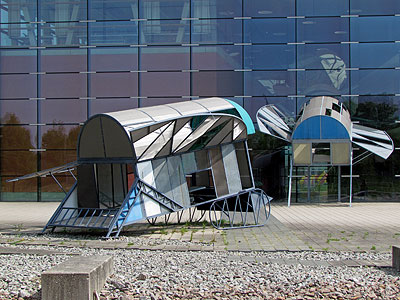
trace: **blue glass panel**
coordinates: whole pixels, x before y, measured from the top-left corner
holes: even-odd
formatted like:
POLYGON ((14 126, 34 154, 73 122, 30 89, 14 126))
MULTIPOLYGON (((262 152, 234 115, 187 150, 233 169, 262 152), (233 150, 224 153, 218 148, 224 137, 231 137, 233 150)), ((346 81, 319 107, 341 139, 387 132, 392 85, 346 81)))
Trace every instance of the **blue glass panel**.
POLYGON ((337 69, 349 66, 349 44, 306 44, 302 45, 297 45, 297 68, 314 69, 323 69, 330 68, 337 69))
POLYGON ((295 67, 295 45, 253 45, 251 46, 245 46, 244 50, 245 55, 244 66, 245 69, 253 69, 257 70, 264 69, 286 69, 295 67))
POLYGON ((282 17, 287 16, 295 16, 295 0, 252 0, 250 1, 246 1, 244 7, 244 15, 247 16, 263 17, 280 16, 282 17))
POLYGON ((49 98, 72 98, 87 97, 87 84, 86 86, 87 78, 87 74, 60 74, 48 74, 40 75, 40 97, 49 98))
POLYGON ((349 94, 348 90, 348 86, 349 77, 346 71, 342 69, 332 70, 329 69, 325 70, 312 70, 302 71, 298 72, 297 77, 297 87, 299 95, 311 95, 315 96, 322 95, 334 95, 349 94))
POLYGON ((121 72, 121 73, 114 72, 112 73, 100 73, 90 74, 90 95, 93 97, 134 97, 138 96, 138 73, 121 72))
POLYGON ((22 47, 37 46, 37 26, 34 24, 0 24, 0 47, 22 47))
POLYGON ((331 18, 311 18, 299 19, 297 20, 298 36, 298 42, 334 42, 349 41, 349 18, 333 17, 331 18))
POLYGON ((72 21, 87 20, 87 0, 75 0, 71 1, 59 0, 42 0, 40 7, 40 20, 48 22, 63 22, 72 21))
POLYGON ((240 17, 242 14, 242 0, 222 0, 224 1, 216 0, 192 0, 192 6, 191 13, 192 17, 197 18, 225 18, 240 17))
POLYGON ((89 0, 89 20, 121 20, 138 19, 138 0, 115 0, 111 1, 107 0, 89 0))
POLYGON ((41 34, 40 38, 42 46, 68 46, 87 45, 87 24, 78 22, 69 22, 67 23, 46 23, 41 25, 41 34))
POLYGON ((360 17, 358 18, 350 18, 351 30, 351 41, 369 42, 390 41, 400 40, 400 17, 360 17))
POLYGON ((388 69, 389 70, 363 70, 351 71, 351 80, 352 94, 376 95, 395 94, 400 93, 399 84, 400 86, 400 70, 388 69))
POLYGON ((219 46, 206 46, 192 47, 192 69, 199 70, 231 70, 238 69, 242 68, 242 46, 226 45, 219 46))
MULTIPOLYGON (((388 125, 392 126, 399 117, 400 112, 399 107, 400 101, 400 97, 396 96, 363 96, 353 97, 352 102, 352 110, 354 113, 351 120, 358 120, 367 125, 373 127, 382 129, 388 125)), ((397 134, 392 134, 389 130, 389 134, 394 140, 398 140, 397 134)))
POLYGON ((363 68, 394 68, 400 66, 400 43, 359 43, 357 44, 352 44, 350 48, 351 50, 351 57, 352 67, 363 68))
POLYGON ((9 23, 30 22, 37 21, 37 1, 1 1, 0 10, 0 23, 9 23))
POLYGON ((37 50, 19 49, 2 49, 0 52, 0 73, 20 73, 37 72, 37 61, 36 63, 37 57, 36 58, 37 50))
POLYGON ((87 49, 78 49, 74 48, 70 49, 55 49, 53 48, 51 49, 40 50, 40 71, 45 72, 82 72, 87 71, 87 49))
POLYGON ((252 96, 280 96, 295 95, 295 72, 279 71, 253 71, 251 72, 244 72, 245 86, 245 95, 252 96))
POLYGON ((138 44, 138 27, 137 22, 125 21, 116 21, 112 22, 101 22, 89 23, 89 45, 123 45, 138 44))
POLYGON ((62 99, 58 99, 56 100, 45 100, 41 101, 40 110, 40 122, 48 124, 78 123, 86 121, 87 117, 87 100, 80 100, 70 99, 66 100, 62 99))
POLYGON ((140 74, 140 90, 141 96, 156 97, 177 97, 186 96, 190 95, 190 72, 147 72, 140 74))
POLYGON ((91 115, 93 115, 101 113, 108 113, 106 112, 125 110, 136 108, 138 107, 138 99, 120 98, 114 98, 110 99, 104 98, 106 99, 102 99, 90 100, 90 111, 91 115))
POLYGON ((141 49, 140 54, 140 62, 141 70, 159 71, 166 70, 190 70, 190 51, 189 47, 175 46, 177 47, 165 46, 161 47, 145 47, 141 49))
POLYGON ((140 44, 176 44, 189 43, 190 38, 189 37, 190 30, 189 21, 169 20, 161 20, 157 21, 145 21, 140 23, 141 28, 140 33, 140 44))
POLYGON ((247 43, 286 43, 295 41, 295 23, 294 19, 288 19, 286 18, 282 19, 279 18, 275 19, 258 19, 244 20, 244 41, 247 43))
POLYGON ((138 49, 135 47, 98 47, 100 48, 89 49, 90 59, 90 71, 131 71, 138 70, 138 49))
POLYGON ((37 97, 37 76, 28 74, 12 74, 8 75, 2 74, 0 76, 1 89, 0 87, 0 99, 11 99, 28 98, 32 98, 37 97))
POLYGON ((37 124, 37 114, 31 112, 36 112, 37 106, 37 101, 27 100, 0 100, 1 123, 14 124, 33 124, 31 123, 37 124))
POLYGON ((140 18, 147 19, 175 19, 188 18, 190 14, 190 0, 163 0, 159 1, 151 0, 141 0, 139 3, 139 8, 140 18))
POLYGON ((253 121, 256 121, 256 114, 259 109, 263 106, 270 104, 274 105, 288 117, 295 117, 296 111, 296 103, 295 98, 289 97, 253 97, 251 98, 244 98, 244 107, 249 114, 253 121))
POLYGON ((192 94, 198 96, 204 97, 208 97, 219 96, 224 97, 243 96, 243 72, 227 71, 203 71, 199 72, 192 73, 192 94))
POLYGON ((297 15, 300 16, 339 16, 348 14, 349 0, 331 1, 333 0, 297 0, 297 15))
POLYGON ((400 13, 400 1, 396 0, 351 0, 350 4, 351 10, 351 14, 362 15, 391 15, 400 13))
POLYGON ((242 41, 242 21, 233 19, 215 19, 213 20, 202 20, 192 21, 192 42, 195 43, 215 44, 234 43, 238 43, 242 41))

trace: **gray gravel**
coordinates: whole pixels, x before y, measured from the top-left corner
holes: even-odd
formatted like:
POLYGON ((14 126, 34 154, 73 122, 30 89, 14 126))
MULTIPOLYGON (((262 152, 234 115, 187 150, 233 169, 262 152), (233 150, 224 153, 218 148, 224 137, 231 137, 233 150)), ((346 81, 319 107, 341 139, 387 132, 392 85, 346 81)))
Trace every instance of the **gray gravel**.
MULTIPOLYGON (((333 267, 294 265, 246 261, 241 259, 231 261, 230 257, 263 257, 273 259, 291 259, 320 260, 359 259, 382 260, 390 258, 390 253, 340 253, 318 252, 183 252, 130 250, 115 250, 80 248, 66 248, 60 247, 56 250, 64 252, 78 253, 85 256, 99 254, 114 255, 116 273, 110 277, 100 295, 100 299, 270 299, 400 299, 400 283, 399 274, 388 268, 384 269, 361 267, 333 267)), ((69 255, 46 255, 42 256, 21 254, 22 255, 0 255, 0 299, 40 299, 40 273, 67 259, 69 255)), ((6 245, 10 247, 29 249, 56 249, 49 246, 26 246, 6 245)))

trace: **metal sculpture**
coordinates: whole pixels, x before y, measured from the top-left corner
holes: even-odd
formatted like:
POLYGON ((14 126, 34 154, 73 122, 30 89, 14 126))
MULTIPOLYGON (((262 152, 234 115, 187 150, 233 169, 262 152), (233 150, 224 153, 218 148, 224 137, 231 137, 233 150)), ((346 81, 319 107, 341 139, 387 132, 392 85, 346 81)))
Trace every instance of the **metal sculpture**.
POLYGON ((254 126, 246 111, 234 102, 219 98, 204 99, 95 115, 85 122, 79 135, 77 147, 77 161, 64 166, 31 174, 14 180, 50 175, 61 185, 54 175, 61 172, 77 169, 77 180, 43 230, 59 227, 90 228, 102 229, 107 231, 106 237, 118 236, 124 227, 141 220, 150 219, 188 209, 209 210, 212 224, 218 229, 257 226, 265 225, 270 213, 269 198, 263 191, 255 189, 247 145, 247 135, 254 132, 254 126))
MULTIPOLYGON (((340 200, 341 194, 340 180, 341 176, 341 166, 350 166, 350 190, 349 201, 351 207, 352 199, 352 176, 353 166, 370 155, 374 154, 386 159, 390 156, 394 149, 393 141, 386 132, 352 123, 350 118, 350 114, 346 107, 336 99, 324 96, 310 99, 302 107, 295 124, 290 124, 287 117, 274 105, 266 105, 258 110, 256 117, 260 131, 264 133, 284 140, 292 145, 292 157, 290 167, 288 198, 288 205, 290 207, 293 170, 293 166, 303 166, 308 167, 308 178, 311 179, 310 166, 338 166, 338 200, 340 200), (353 159, 353 143, 367 150, 357 157, 353 159)), ((308 180, 308 198, 310 198, 310 180, 308 180)))

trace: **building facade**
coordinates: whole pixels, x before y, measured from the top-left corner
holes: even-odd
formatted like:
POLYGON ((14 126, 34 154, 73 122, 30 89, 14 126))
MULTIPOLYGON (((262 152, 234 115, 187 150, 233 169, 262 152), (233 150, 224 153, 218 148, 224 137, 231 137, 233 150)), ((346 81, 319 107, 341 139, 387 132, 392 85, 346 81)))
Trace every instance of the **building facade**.
MULTIPOLYGON (((257 109, 266 104, 274 104, 294 121, 302 104, 313 96, 326 95, 337 98, 348 106, 353 121, 388 131, 397 147, 400 140, 399 112, 400 96, 400 2, 396 0, 121 0, 0 0, 0 122, 1 188, 0 201, 52 201, 63 198, 52 178, 46 177, 6 184, 7 179, 74 161, 76 157, 76 139, 83 122, 93 114, 215 96, 233 100, 243 106, 254 119, 257 109)), ((400 160, 397 148, 387 162, 374 157, 367 157, 354 167, 354 192, 363 199, 397 200, 400 189, 400 160)), ((250 142, 258 185, 277 198, 284 198, 287 184, 288 151, 283 144, 276 144, 258 133, 250 142)), ((336 176, 330 168, 315 169, 311 179, 305 178, 306 171, 298 167, 296 171, 295 199, 302 202, 304 181, 312 180, 317 200, 323 201, 336 194, 336 176)), ((59 180, 67 186, 73 183, 69 176, 60 176, 59 180)), ((349 181, 344 169, 342 189, 349 181)))

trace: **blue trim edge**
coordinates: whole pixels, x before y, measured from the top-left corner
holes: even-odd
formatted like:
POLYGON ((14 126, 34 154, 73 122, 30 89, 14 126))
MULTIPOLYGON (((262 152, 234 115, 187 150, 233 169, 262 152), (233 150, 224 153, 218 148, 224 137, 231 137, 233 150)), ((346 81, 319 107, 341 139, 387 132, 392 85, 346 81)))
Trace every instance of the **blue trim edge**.
POLYGON ((254 124, 251 118, 245 109, 237 103, 231 100, 226 99, 227 101, 233 105, 240 115, 247 128, 247 133, 248 135, 253 134, 255 133, 255 129, 254 124))

